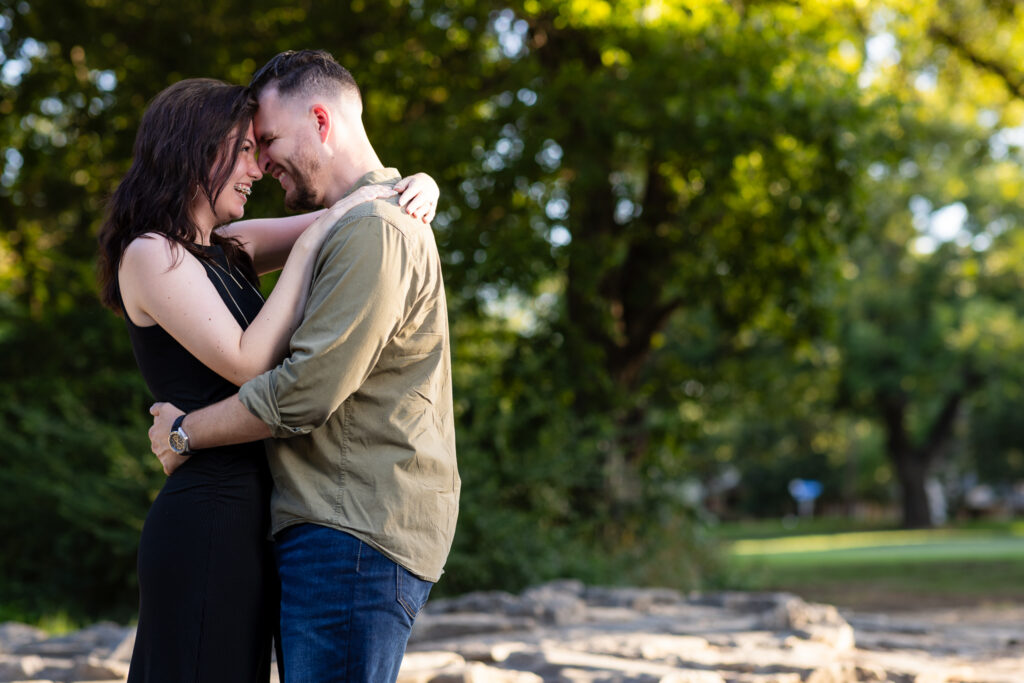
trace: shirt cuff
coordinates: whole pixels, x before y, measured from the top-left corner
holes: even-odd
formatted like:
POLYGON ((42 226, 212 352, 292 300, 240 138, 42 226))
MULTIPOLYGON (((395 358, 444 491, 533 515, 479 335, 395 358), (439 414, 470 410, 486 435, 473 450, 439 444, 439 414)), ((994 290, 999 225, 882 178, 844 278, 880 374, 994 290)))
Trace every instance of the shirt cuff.
POLYGON ((274 438, 286 438, 305 433, 302 429, 290 427, 282 423, 275 393, 273 387, 273 371, 268 371, 248 381, 240 387, 238 395, 240 401, 250 412, 268 425, 274 438))

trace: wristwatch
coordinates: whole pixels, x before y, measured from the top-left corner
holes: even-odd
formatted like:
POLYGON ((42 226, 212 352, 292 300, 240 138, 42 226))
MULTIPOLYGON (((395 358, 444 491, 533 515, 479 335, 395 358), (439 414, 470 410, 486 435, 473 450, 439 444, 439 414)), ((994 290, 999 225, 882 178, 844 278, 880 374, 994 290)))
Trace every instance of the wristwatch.
POLYGON ((186 415, 182 414, 173 422, 171 431, 168 438, 168 442, 171 449, 176 453, 180 455, 190 455, 191 453, 189 446, 189 437, 181 426, 186 415))

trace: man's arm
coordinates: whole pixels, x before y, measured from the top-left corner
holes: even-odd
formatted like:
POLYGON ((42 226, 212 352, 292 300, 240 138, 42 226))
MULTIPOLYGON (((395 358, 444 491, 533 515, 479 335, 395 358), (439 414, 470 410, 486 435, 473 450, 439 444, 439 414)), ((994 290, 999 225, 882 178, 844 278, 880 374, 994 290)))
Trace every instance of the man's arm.
MULTIPOLYGON (((328 419, 349 394, 357 390, 376 364, 379 354, 400 325, 406 294, 404 283, 411 271, 402 235, 375 216, 360 217, 330 237, 324 247, 303 320, 291 341, 291 355, 279 366, 243 384, 238 395, 188 415, 183 425, 192 449, 239 443, 271 436, 285 438, 310 432, 328 419)), ((183 412, 169 404, 156 404, 151 411, 156 418, 150 431, 151 447, 168 472, 173 470, 185 460, 170 449, 167 439, 173 422, 183 412)))
MULTIPOLYGON (((190 449, 195 450, 215 446, 242 443, 264 439, 270 437, 270 428, 260 419, 252 414, 239 400, 237 394, 228 398, 187 415, 181 426, 188 436, 190 449)), ((149 431, 152 450, 160 460, 165 473, 169 475, 191 456, 176 454, 170 447, 168 439, 174 420, 184 413, 171 403, 156 403, 149 409, 155 420, 149 431)))
POLYGON ((243 406, 269 426, 273 437, 286 438, 308 433, 324 424, 343 402, 363 384, 376 365, 383 350, 401 327, 414 269, 404 235, 377 215, 360 216, 341 227, 327 240, 321 253, 302 323, 291 339, 290 356, 279 366, 249 381, 240 388, 239 399, 243 406))

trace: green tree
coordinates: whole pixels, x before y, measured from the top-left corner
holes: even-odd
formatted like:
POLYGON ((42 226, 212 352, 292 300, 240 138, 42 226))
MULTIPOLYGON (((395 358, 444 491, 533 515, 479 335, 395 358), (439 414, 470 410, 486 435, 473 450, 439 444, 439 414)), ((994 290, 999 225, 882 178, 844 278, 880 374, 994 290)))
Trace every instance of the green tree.
POLYGON ((929 526, 932 522, 925 484, 949 449, 972 397, 1012 369, 1023 330, 1015 325, 988 337, 979 331, 983 320, 1009 322, 1023 311, 1007 296, 993 297, 987 262, 1004 260, 1005 232, 1020 223, 1021 170, 1019 154, 1004 145, 1005 128, 1021 124, 1021 110, 1015 72, 999 62, 1014 58, 1013 48, 993 53, 987 45, 1009 41, 1019 32, 1019 10, 1010 4, 963 1, 906 7, 896 2, 890 8, 906 12, 875 13, 872 30, 888 47, 878 51, 869 92, 889 103, 888 116, 878 119, 876 133, 888 146, 876 145, 877 155, 864 178, 866 237, 851 244, 846 269, 852 275, 837 302, 844 314, 838 335, 843 357, 838 407, 873 416, 885 434, 885 449, 899 480, 904 526, 929 526))
MULTIPOLYGON (((699 548, 700 536, 680 513, 679 481, 690 471, 717 466, 717 452, 767 469, 778 453, 803 464, 850 445, 835 427, 833 396, 849 397, 842 409, 865 416, 882 377, 870 357, 836 351, 858 331, 882 329, 868 304, 888 267, 943 268, 904 247, 914 236, 909 199, 920 195, 937 207, 963 201, 977 234, 1017 225, 1013 197, 1022 177, 1013 153, 998 159, 987 139, 1022 116, 1010 66, 1020 62, 1019 11, 1011 2, 778 2, 542 0, 390 0, 386 2, 207 2, 0 0, 0 356, 4 356, 0 469, 13 496, 0 503, 0 513, 25 523, 4 528, 4 557, 21 557, 16 582, 0 581, 0 603, 24 594, 33 569, 45 562, 43 537, 69 548, 82 528, 103 529, 96 548, 118 548, 113 555, 51 563, 56 574, 84 565, 105 599, 131 609, 131 539, 161 478, 144 444, 148 396, 133 368, 122 327, 96 304, 92 257, 104 200, 129 164, 133 134, 148 99, 184 76, 211 76, 240 83, 280 49, 323 46, 355 73, 364 90, 369 133, 386 163, 435 175, 444 197, 435 227, 445 264, 453 331, 460 457, 465 484, 463 514, 446 585, 453 589, 518 585, 566 573, 594 580, 655 580, 651 566, 674 567, 678 558, 655 557, 659 533, 699 548), (955 174, 928 170, 944 159, 964 177, 980 159, 985 170, 963 190, 955 174), (850 244, 857 234, 890 245, 891 259, 850 244), (844 278, 851 265, 870 276, 863 291, 844 278), (899 59, 873 56, 887 40, 898 46, 899 59), (993 192, 1001 198, 998 211, 985 213, 993 192), (87 448, 73 438, 85 428, 87 448)), ((952 287, 963 300, 958 320, 984 321, 992 308, 972 305, 971 275, 933 287, 937 297, 952 287)), ((950 305, 941 304, 934 333, 952 350, 970 351, 970 325, 945 325, 950 305)), ((248 205, 255 216, 280 211, 280 191, 267 182, 248 205)), ((948 268, 979 260, 947 249, 936 252, 948 268)))

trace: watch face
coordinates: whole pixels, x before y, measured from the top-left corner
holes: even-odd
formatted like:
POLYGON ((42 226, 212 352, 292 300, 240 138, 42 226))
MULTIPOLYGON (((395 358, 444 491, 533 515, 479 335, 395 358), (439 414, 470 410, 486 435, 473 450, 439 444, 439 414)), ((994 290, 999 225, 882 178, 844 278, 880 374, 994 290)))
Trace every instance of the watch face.
POLYGON ((169 438, 169 446, 177 453, 183 453, 187 447, 187 443, 185 438, 180 431, 175 431, 170 433, 169 438))

